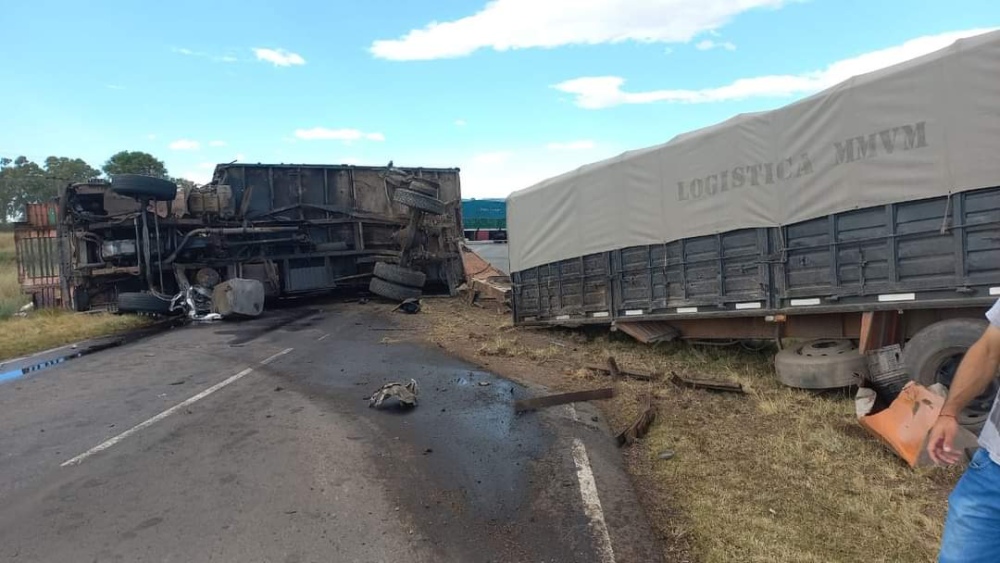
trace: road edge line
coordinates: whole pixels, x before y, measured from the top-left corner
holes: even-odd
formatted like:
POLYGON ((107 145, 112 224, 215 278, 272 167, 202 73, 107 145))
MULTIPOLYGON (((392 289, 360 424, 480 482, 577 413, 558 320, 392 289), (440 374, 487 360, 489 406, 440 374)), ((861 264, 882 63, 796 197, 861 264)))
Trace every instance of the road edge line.
POLYGON ((585 513, 589 520, 590 527, 598 548, 601 563, 615 563, 615 559, 611 541, 589 459, 584 443, 578 438, 574 438, 572 451, 585 513))

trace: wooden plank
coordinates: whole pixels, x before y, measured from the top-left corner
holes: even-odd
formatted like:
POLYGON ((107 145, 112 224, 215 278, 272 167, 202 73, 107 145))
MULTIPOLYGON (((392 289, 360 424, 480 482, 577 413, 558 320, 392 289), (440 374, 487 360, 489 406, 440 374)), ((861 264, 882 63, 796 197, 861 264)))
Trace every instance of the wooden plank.
POLYGON ((634 422, 616 436, 616 441, 619 446, 630 445, 645 436, 651 426, 656 418, 657 410, 651 401, 647 400, 646 406, 634 422))
POLYGON ((597 389, 582 391, 550 395, 516 401, 514 404, 515 412, 520 412, 571 403, 613 398, 614 394, 614 389, 610 387, 597 389))
POLYGON ((859 353, 864 354, 878 346, 872 346, 873 342, 873 330, 875 311, 866 311, 862 314, 859 345, 859 353))
POLYGON ((656 373, 646 374, 618 368, 618 375, 615 375, 612 371, 609 366, 602 366, 593 364, 589 364, 584 367, 590 370, 596 371, 611 375, 615 377, 626 377, 643 381, 651 381, 657 379, 660 374, 656 373))
POLYGON ((675 373, 671 373, 671 382, 678 386, 691 388, 745 394, 742 384, 733 382, 703 379, 686 376, 681 376, 675 373))

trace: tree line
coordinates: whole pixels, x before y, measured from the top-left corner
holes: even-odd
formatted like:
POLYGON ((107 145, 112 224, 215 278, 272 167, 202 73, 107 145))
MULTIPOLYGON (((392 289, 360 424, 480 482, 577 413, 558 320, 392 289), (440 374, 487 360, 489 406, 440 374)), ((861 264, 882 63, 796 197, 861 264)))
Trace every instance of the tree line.
POLYGON ((60 188, 75 182, 84 182, 102 175, 111 176, 117 174, 142 174, 171 180, 183 187, 193 187, 194 183, 182 178, 171 177, 162 161, 147 153, 139 151, 121 151, 108 158, 99 171, 80 158, 50 156, 41 163, 36 163, 23 156, 14 158, 0 157, 0 224, 5 224, 20 217, 26 204, 48 200, 58 195, 60 188))

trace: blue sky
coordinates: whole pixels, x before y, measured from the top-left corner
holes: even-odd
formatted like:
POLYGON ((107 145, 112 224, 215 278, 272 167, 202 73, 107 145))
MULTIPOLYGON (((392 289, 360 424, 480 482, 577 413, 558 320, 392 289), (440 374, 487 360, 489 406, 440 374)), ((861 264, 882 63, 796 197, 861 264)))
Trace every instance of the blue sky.
POLYGON ((49 155, 81 157, 97 167, 116 150, 145 150, 164 160, 172 174, 205 181, 215 163, 232 161, 382 164, 391 159, 403 166, 461 166, 466 197, 497 197, 586 163, 665 141, 676 134, 720 121, 738 113, 777 107, 850 76, 943 47, 956 38, 1000 26, 1000 4, 989 0, 560 0, 303 2, 260 0, 196 2, 185 0, 167 2, 41 0, 6 4, 0 15, 0 47, 6 56, 0 98, 0 155, 43 159, 49 155))

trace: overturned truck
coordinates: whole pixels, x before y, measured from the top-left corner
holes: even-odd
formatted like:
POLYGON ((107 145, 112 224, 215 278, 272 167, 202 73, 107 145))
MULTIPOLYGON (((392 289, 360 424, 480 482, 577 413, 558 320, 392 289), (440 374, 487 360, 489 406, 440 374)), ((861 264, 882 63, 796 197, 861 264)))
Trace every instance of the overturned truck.
POLYGON ((61 306, 80 311, 96 308, 163 314, 182 310, 193 317, 215 314, 259 314, 265 298, 308 294, 342 288, 364 288, 389 299, 402 300, 430 292, 453 293, 462 280, 460 183, 458 169, 439 169, 347 166, 240 164, 217 165, 211 183, 185 190, 166 180, 138 175, 123 175, 66 186, 55 202, 31 205, 15 232, 20 282, 36 306, 61 306))
MULTIPOLYGON (((1000 31, 960 41, 942 51, 852 79, 813 96, 774 111, 739 116, 718 125, 676 137, 668 143, 592 164, 511 194, 507 209, 514 317, 517 324, 609 324, 644 341, 671 339, 799 339, 776 356, 778 378, 793 386, 811 388, 839 387, 875 377, 862 353, 907 343, 901 355, 910 376, 924 384, 950 383, 959 359, 985 328, 984 311, 1000 294, 1000 148, 1000 31)), ((986 416, 996 384, 962 416, 967 426, 978 427, 986 416)))

